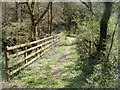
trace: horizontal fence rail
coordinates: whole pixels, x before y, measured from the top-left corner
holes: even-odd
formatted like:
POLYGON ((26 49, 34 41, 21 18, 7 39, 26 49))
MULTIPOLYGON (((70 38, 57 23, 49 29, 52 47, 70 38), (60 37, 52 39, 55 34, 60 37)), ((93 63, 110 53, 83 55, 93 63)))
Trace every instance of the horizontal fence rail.
POLYGON ((9 47, 8 46, 4 47, 5 51, 4 49, 5 60, 5 64, 6 80, 8 81, 10 76, 11 76, 19 71, 32 63, 38 59, 50 49, 55 46, 56 43, 59 42, 61 37, 62 37, 62 33, 52 36, 48 37, 35 41, 23 44, 13 46, 9 47))

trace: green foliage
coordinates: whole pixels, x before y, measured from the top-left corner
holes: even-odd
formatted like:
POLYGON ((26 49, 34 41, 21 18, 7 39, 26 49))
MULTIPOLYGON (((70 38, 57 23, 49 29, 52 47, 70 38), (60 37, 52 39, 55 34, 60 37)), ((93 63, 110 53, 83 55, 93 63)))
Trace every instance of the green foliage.
POLYGON ((76 70, 82 70, 83 74, 84 74, 85 78, 86 81, 84 86, 82 87, 87 88, 115 88, 117 86, 117 82, 118 76, 116 70, 117 66, 117 62, 116 60, 111 58, 107 61, 106 62, 106 57, 107 53, 105 51, 104 53, 101 57, 100 59, 99 57, 100 55, 99 54, 95 54, 94 57, 90 56, 91 57, 87 57, 85 54, 81 54, 82 52, 78 52, 81 53, 79 54, 79 58, 77 62, 76 60, 76 70))
POLYGON ((28 83, 34 83, 35 82, 35 78, 28 78, 24 80, 28 83))
POLYGON ((11 23, 11 24, 6 26, 3 28, 2 29, 2 35, 3 37, 2 38, 5 43, 9 46, 19 44, 25 43, 30 41, 30 39, 29 38, 31 37, 29 37, 31 32, 30 27, 29 29, 30 24, 28 23, 22 22, 19 22, 15 23, 11 23))
MULTIPOLYGON (((115 35, 112 49, 110 53, 109 59, 106 58, 109 52, 110 47, 112 38, 113 30, 114 32, 116 22, 117 20, 116 15, 111 16, 111 18, 109 22, 108 29, 107 44, 106 49, 107 47, 106 51, 102 52, 102 54, 98 54, 97 52, 94 52, 93 48, 95 48, 95 46, 92 46, 92 50, 93 50, 90 56, 86 56, 86 54, 82 51, 84 50, 84 46, 82 41, 85 39, 92 41, 92 42, 97 44, 99 36, 99 21, 96 21, 95 17, 92 17, 87 15, 85 16, 88 16, 81 20, 82 19, 77 18, 73 19, 78 23, 78 33, 79 31, 77 38, 76 43, 77 41, 77 49, 79 57, 78 61, 76 61, 76 70, 82 70, 83 74, 84 72, 85 80, 85 85, 82 86, 85 88, 113 88, 117 86, 118 85, 117 82, 118 76, 116 71, 117 67, 118 59, 117 60, 118 54, 117 52, 118 48, 118 36, 117 31, 116 31, 115 35)), ((117 29, 118 31, 118 28, 116 28, 117 29)))

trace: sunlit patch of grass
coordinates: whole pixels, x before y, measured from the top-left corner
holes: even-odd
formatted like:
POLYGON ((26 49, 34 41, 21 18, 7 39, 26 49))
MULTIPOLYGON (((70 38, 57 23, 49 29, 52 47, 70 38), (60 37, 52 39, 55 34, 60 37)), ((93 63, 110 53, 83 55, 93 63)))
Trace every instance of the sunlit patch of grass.
POLYGON ((24 69, 25 70, 27 71, 32 70, 33 67, 31 66, 29 66, 24 69))
POLYGON ((57 60, 55 59, 43 59, 37 62, 40 64, 39 68, 46 69, 50 69, 54 68, 57 62, 57 60))
POLYGON ((28 83, 34 83, 36 79, 32 77, 28 77, 23 80, 26 81, 28 83))

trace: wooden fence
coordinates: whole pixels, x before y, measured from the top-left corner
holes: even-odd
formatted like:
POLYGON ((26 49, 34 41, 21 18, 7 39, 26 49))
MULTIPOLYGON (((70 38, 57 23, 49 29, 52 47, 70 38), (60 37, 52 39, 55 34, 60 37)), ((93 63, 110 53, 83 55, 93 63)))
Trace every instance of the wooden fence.
POLYGON ((83 51, 86 55, 90 56, 91 54, 92 53, 96 51, 96 47, 94 43, 93 42, 86 39, 82 40, 81 44, 82 42, 83 51))
POLYGON ((4 50, 5 60, 5 71, 6 75, 5 76, 7 81, 9 80, 10 76, 11 76, 18 72, 19 71, 32 63, 44 54, 50 49, 53 47, 54 47, 55 43, 57 43, 60 39, 62 35, 63 34, 59 34, 52 36, 48 37, 35 41, 19 45, 8 47, 9 46, 4 47, 5 51, 4 50), (12 60, 13 60, 13 62, 9 61, 12 60))

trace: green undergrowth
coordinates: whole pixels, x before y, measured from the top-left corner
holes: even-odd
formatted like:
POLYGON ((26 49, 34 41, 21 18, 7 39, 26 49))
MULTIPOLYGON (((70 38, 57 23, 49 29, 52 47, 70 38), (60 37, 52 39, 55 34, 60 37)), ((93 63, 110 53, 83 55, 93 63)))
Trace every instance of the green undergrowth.
POLYGON ((31 65, 27 67, 18 74, 20 75, 15 76, 14 79, 20 80, 26 83, 21 87, 28 88, 56 88, 68 87, 72 88, 81 86, 78 83, 79 81, 74 80, 72 81, 71 82, 72 78, 78 77, 81 73, 81 71, 77 71, 75 62, 78 58, 78 53, 77 55, 76 49, 75 38, 71 37, 67 37, 66 41, 64 38, 57 44, 57 46, 52 49, 47 53, 40 59, 35 62, 31 65), (75 83, 71 83, 73 82, 77 82, 75 83), (54 73, 56 74, 53 74, 54 73))

